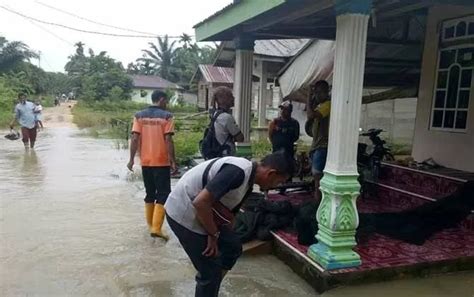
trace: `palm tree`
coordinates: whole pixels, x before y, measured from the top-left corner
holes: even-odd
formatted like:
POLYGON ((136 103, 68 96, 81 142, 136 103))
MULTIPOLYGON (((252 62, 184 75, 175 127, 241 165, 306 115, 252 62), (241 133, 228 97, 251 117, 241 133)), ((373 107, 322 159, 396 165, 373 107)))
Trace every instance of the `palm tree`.
POLYGON ((181 33, 183 34, 180 36, 179 42, 182 43, 184 48, 188 48, 188 46, 190 46, 192 41, 192 37, 189 35, 185 33, 181 33))
POLYGON ((173 61, 175 57, 176 53, 175 45, 176 41, 169 42, 168 34, 164 38, 158 37, 158 43, 156 44, 149 42, 150 50, 145 49, 143 50, 144 56, 136 60, 142 62, 147 63, 156 69, 156 74, 160 75, 163 78, 174 81, 175 77, 175 69, 173 69, 173 61))
POLYGON ((23 61, 28 61, 32 58, 38 58, 38 54, 31 50, 25 43, 18 41, 13 41, 9 42, 5 37, 0 36, 0 72, 5 72, 13 68, 19 63, 23 61))

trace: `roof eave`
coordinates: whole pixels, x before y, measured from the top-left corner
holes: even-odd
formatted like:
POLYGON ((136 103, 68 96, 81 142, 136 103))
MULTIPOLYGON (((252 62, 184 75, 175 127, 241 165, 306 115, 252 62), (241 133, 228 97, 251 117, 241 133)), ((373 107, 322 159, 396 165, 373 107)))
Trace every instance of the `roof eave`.
POLYGON ((241 2, 231 5, 223 10, 199 23, 193 27, 195 28, 196 41, 221 41, 223 38, 218 36, 225 31, 274 8, 285 3, 288 0, 276 0, 256 1, 242 0, 241 2))

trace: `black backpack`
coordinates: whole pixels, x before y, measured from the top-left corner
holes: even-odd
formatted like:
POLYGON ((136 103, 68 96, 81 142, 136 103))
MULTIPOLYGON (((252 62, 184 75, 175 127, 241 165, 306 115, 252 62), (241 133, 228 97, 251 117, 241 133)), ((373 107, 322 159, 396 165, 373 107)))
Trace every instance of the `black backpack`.
POLYGON ((217 141, 215 130, 215 122, 219 116, 225 111, 220 110, 216 110, 210 120, 209 126, 205 129, 203 137, 199 144, 201 154, 204 159, 207 160, 223 156, 223 152, 229 149, 229 145, 227 145, 228 140, 232 137, 230 135, 222 145, 217 141))

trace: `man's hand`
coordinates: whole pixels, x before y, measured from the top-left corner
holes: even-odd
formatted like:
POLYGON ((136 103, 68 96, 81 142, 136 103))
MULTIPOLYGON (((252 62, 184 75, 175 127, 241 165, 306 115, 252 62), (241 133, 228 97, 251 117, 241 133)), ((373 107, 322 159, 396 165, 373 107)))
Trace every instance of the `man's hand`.
POLYGON ((175 161, 171 161, 170 164, 171 175, 176 175, 178 172, 179 171, 177 165, 175 161))
POLYGON ((130 160, 127 165, 127 168, 131 171, 133 172, 134 160, 130 160))
POLYGON ((215 236, 208 235, 207 243, 207 247, 206 248, 202 254, 203 255, 207 257, 217 257, 218 253, 219 253, 217 244, 218 238, 214 237, 215 236))

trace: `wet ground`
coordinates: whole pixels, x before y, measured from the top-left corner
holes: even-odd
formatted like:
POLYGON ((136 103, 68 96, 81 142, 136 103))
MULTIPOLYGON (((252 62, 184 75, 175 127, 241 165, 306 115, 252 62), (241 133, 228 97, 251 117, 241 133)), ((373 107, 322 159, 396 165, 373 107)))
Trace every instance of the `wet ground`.
MULTIPOLYGON (((73 125, 57 123, 69 117, 68 113, 61 115, 50 114, 51 126, 40 133, 36 150, 24 151, 20 141, 11 141, 0 138, 0 296, 192 296, 194 291, 194 269, 174 237, 167 243, 148 237, 143 216, 143 184, 137 176, 129 173, 125 167, 128 156, 128 151, 117 150, 114 141, 83 137, 73 125)), ((241 258, 235 268, 224 281, 220 296, 317 296, 314 290, 274 256, 254 256, 241 258)), ((463 273, 439 278, 411 280, 337 289, 329 292, 323 296, 445 296, 461 296, 472 297, 474 293, 474 273, 463 273)))

